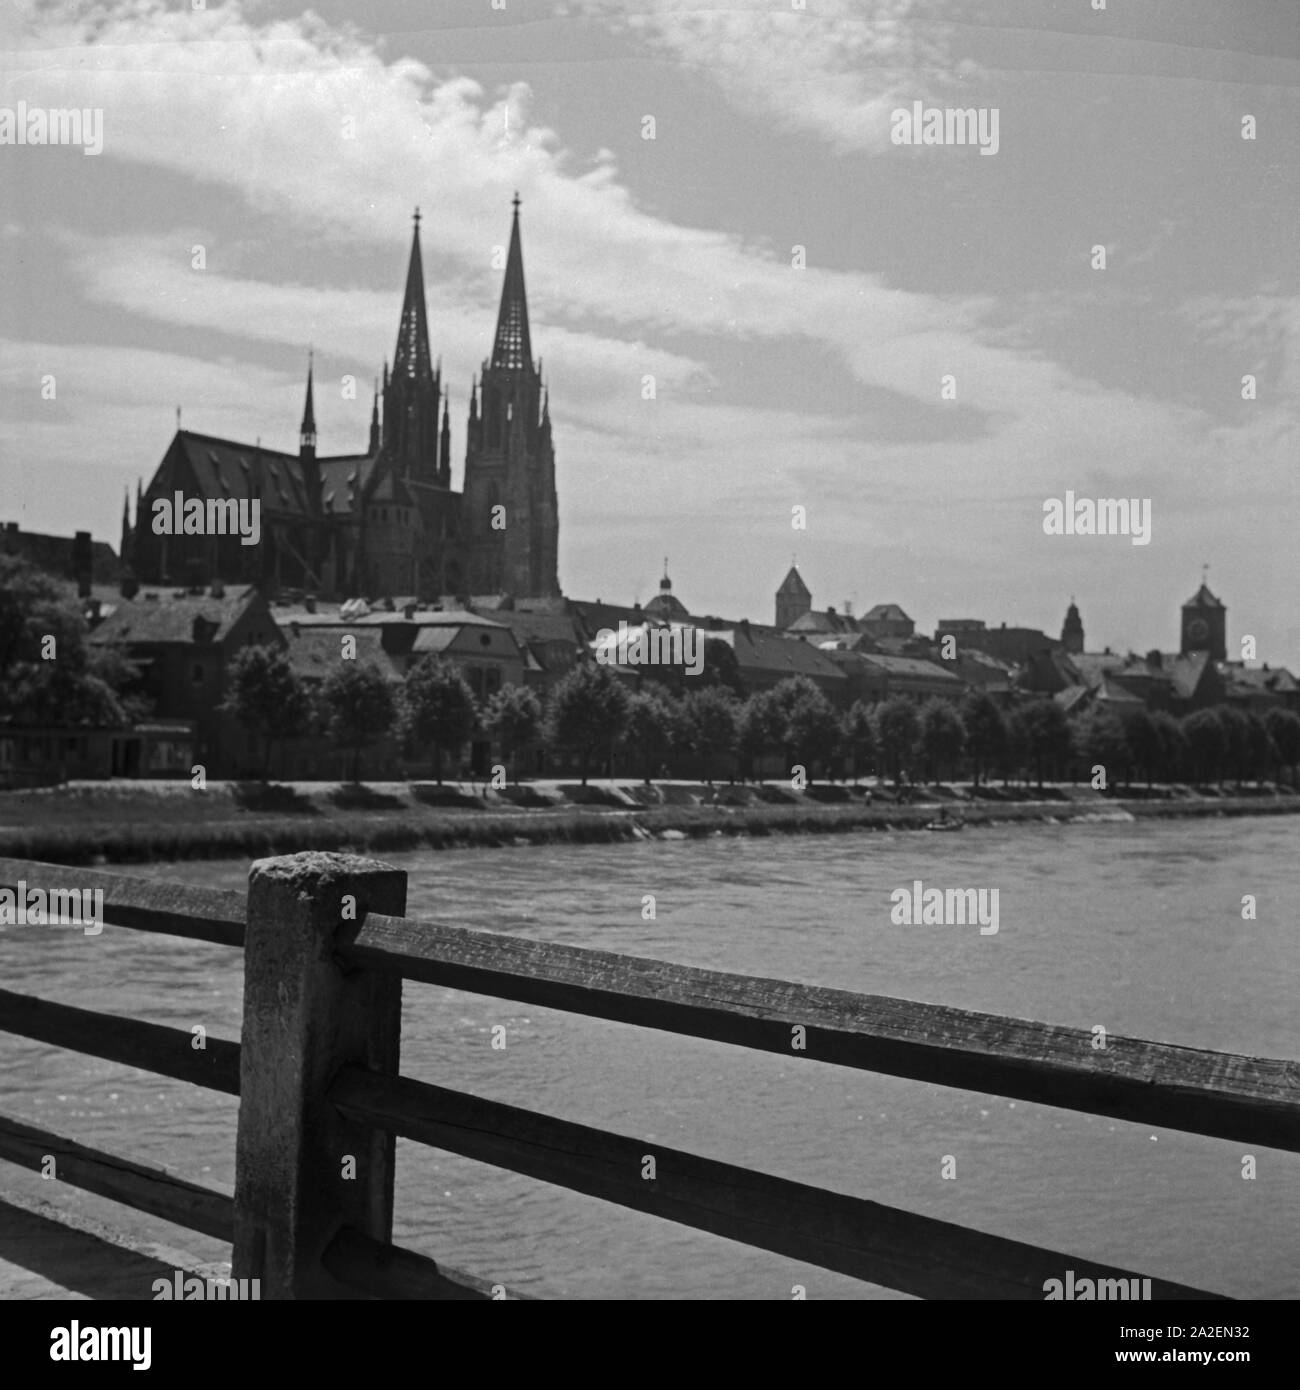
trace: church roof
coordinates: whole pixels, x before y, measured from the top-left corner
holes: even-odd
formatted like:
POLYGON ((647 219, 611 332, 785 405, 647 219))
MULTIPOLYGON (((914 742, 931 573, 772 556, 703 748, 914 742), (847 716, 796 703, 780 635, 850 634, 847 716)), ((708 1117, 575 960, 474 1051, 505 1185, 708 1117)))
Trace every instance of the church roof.
MULTIPOLYGON (((306 516, 307 500, 298 455, 183 430, 175 435, 172 448, 180 450, 200 491, 204 498, 261 499, 264 510, 306 516)), ((359 494, 367 483, 374 461, 368 454, 351 454, 318 459, 325 510, 338 515, 351 511, 349 496, 353 484, 359 494)))

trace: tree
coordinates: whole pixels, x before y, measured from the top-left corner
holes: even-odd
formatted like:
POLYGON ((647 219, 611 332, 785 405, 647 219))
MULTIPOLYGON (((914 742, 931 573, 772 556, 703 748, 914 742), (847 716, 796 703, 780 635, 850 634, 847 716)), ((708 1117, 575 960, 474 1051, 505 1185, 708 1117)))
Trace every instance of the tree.
POLYGON ((606 666, 583 662, 569 671, 553 689, 547 713, 546 727, 548 742, 569 750, 577 757, 582 785, 586 786, 591 759, 609 751, 625 730, 630 704, 628 691, 606 666))
POLYGON ((1219 779, 1227 747, 1227 735, 1217 712, 1212 709, 1202 709, 1186 716, 1182 721, 1182 731, 1187 741, 1189 762, 1193 776, 1198 782, 1205 784, 1219 779))
POLYGON ((303 732, 310 720, 310 702, 284 650, 267 645, 248 645, 236 654, 229 668, 229 689, 221 710, 262 741, 264 746, 262 782, 269 777, 273 751, 283 740, 303 732))
POLYGON ((361 754, 364 748, 377 742, 392 730, 398 707, 388 681, 380 670, 371 663, 348 660, 341 663, 322 684, 319 698, 320 712, 326 735, 330 742, 341 750, 353 752, 353 782, 360 782, 361 754))
POLYGON ((1244 715, 1246 722, 1246 764, 1250 778, 1257 781, 1264 777, 1274 765, 1276 755, 1268 728, 1263 718, 1253 711, 1246 711, 1244 715))
POLYGON ((1272 741, 1278 781, 1281 782, 1281 773, 1284 768, 1292 771, 1294 783, 1294 772, 1300 761, 1300 717, 1291 711, 1273 707, 1264 716, 1265 727, 1272 741))
MULTIPOLYGON (((699 680, 706 685, 723 686, 738 699, 743 699, 745 692, 735 651, 730 643, 720 638, 706 636, 703 641, 704 668, 699 680)), ((691 688, 694 678, 688 677, 685 683, 687 691, 691 688)))
POLYGON ((769 692, 773 723, 776 733, 776 740, 782 752, 788 770, 798 759, 795 737, 796 729, 793 718, 797 709, 802 703, 814 700, 821 693, 819 687, 808 677, 800 675, 784 678, 769 692))
POLYGON ((541 703, 533 690, 522 685, 507 685, 498 690, 489 703, 482 719, 484 730, 501 744, 503 754, 511 764, 517 783, 519 770, 514 765, 520 752, 537 741, 541 733, 543 718, 541 703))
POLYGON ((918 722, 918 755, 928 771, 930 782, 942 781, 943 771, 958 764, 963 755, 965 744, 965 730, 961 719, 948 699, 931 698, 921 707, 918 722))
POLYGON ((999 767, 1003 777, 1004 786, 1012 779, 1020 780, 1029 759, 1029 729, 1022 709, 1011 709, 1004 717, 1004 736, 1002 749, 999 759, 999 767))
POLYGON ((1127 780, 1131 758, 1130 746, 1126 736, 1124 725, 1115 713, 1104 706, 1096 706, 1077 720, 1072 729, 1072 739, 1075 753, 1090 771, 1100 766, 1104 779, 1103 786, 1117 785, 1121 780, 1127 780))
POLYGON ((403 738, 408 748, 415 752, 430 744, 434 750, 435 780, 441 786, 443 753, 448 749, 454 753, 470 738, 478 724, 478 712, 471 689, 458 668, 437 657, 426 656, 408 669, 403 683, 400 700, 400 721, 403 738))
POLYGON ((89 648, 87 623, 75 604, 66 598, 53 579, 21 557, 0 555, 0 715, 16 723, 119 727, 128 721, 128 712, 109 679, 127 680, 133 673, 121 660, 99 657, 89 648))
POLYGON ((1164 782, 1177 782, 1183 777, 1188 757, 1187 740, 1177 719, 1165 711, 1154 711, 1151 716, 1156 732, 1159 748, 1159 775, 1164 782))
POLYGON ((706 686, 691 692, 682 701, 682 717, 685 731, 691 747, 701 757, 706 784, 712 782, 712 767, 715 757, 734 751, 737 736, 738 704, 732 695, 723 686, 706 686))
POLYGON ((1224 732, 1225 745, 1224 754, 1224 771, 1230 771, 1238 787, 1243 779, 1249 775, 1250 755, 1250 731, 1246 716, 1239 710, 1227 705, 1216 707, 1215 713, 1224 732))
POLYGON ((997 706, 987 694, 973 690, 961 708, 967 751, 972 766, 973 784, 977 787, 983 774, 998 764, 1004 753, 1007 740, 1006 724, 997 706))
POLYGON ((754 762, 784 747, 785 718, 773 691, 755 691, 742 704, 738 713, 737 742, 739 750, 749 762, 749 769, 752 774, 754 762))
POLYGON ((886 769, 893 775, 896 787, 901 786, 902 776, 913 760, 919 729, 915 705, 904 697, 892 697, 877 706, 874 713, 876 748, 886 769))
POLYGON ((840 721, 833 707, 818 687, 808 681, 808 688, 800 691, 788 709, 786 738, 798 761, 808 767, 810 773, 819 765, 828 773, 830 763, 839 749, 841 738, 840 721))
POLYGON ((1146 708, 1132 710, 1123 721, 1123 731, 1130 769, 1145 774, 1148 791, 1160 768, 1162 751, 1161 736, 1154 720, 1146 708))
POLYGON ((853 762, 855 784, 864 768, 870 766, 875 750, 874 728, 870 709, 860 700, 854 702, 844 717, 842 725, 842 743, 853 762))
POLYGON ((1028 758, 1034 767, 1038 789, 1043 787, 1045 770, 1058 771, 1061 764, 1068 759, 1070 752, 1070 730, 1068 722, 1060 706, 1051 698, 1031 700, 1019 710, 1025 728, 1028 758))
POLYGON ((623 737, 627 746, 641 761, 644 783, 648 786, 679 733, 679 715, 669 699, 651 687, 636 691, 630 698, 627 725, 623 737))

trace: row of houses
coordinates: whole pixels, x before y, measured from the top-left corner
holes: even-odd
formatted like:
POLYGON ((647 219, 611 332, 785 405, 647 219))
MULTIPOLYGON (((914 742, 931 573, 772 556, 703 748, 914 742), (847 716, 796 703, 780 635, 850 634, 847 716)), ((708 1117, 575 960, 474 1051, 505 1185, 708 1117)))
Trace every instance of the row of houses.
MULTIPOLYGON (((455 663, 482 704, 505 685, 530 685, 542 695, 621 626, 630 634, 660 628, 692 630, 705 640, 706 662, 741 694, 770 689, 792 675, 811 679, 837 708, 892 698, 956 700, 977 689, 1005 706, 1027 696, 1052 697, 1072 716, 1098 706, 1123 712, 1140 707, 1181 713, 1224 702, 1259 713, 1273 707, 1300 708, 1300 686, 1285 668, 1222 659, 1224 607, 1204 586, 1183 608, 1184 649, 1176 654, 1087 653, 1077 607, 1071 602, 1059 639, 1028 628, 989 627, 978 619, 942 619, 932 639, 921 634, 897 603, 878 604, 862 616, 811 607, 811 595, 794 567, 780 584, 773 625, 692 613, 673 592, 667 573, 650 602, 627 606, 557 597, 525 600, 496 595, 418 603, 411 597, 324 604, 307 594, 269 600, 256 586, 137 592, 129 598, 102 582, 110 558, 92 550, 85 535, 62 548, 44 546, 74 589, 91 626, 90 643, 118 651, 134 672, 135 688, 155 714, 127 730, 0 729, 0 784, 70 777, 174 775, 202 762, 210 776, 239 776, 261 769, 262 749, 222 708, 235 655, 248 644, 278 646, 304 684, 319 685, 347 656, 374 664, 396 685, 414 663, 431 654, 455 663)), ((281 776, 336 776, 334 758, 304 739, 289 749, 281 776)), ((616 675, 631 684, 673 675, 659 668, 614 664, 616 675)), ((401 770, 396 748, 381 750, 371 775, 401 770)), ((486 764, 489 750, 481 743, 472 752, 475 765, 486 764)), ((0 543, 13 550, 15 533, 4 527, 0 543)))

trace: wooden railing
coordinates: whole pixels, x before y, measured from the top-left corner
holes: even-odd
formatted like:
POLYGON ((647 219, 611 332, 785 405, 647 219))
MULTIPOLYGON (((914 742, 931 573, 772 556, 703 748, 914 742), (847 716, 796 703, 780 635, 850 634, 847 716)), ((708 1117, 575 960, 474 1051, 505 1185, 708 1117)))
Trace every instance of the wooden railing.
MULTIPOLYGON (((0 858, 0 883, 102 888, 107 922, 245 949, 244 1017, 240 1042, 209 1037, 199 1051, 185 1031, 0 990, 1 1030, 239 1096, 234 1197, 0 1116, 0 1157, 31 1167, 53 1154, 59 1179, 233 1244, 233 1278, 260 1278, 262 1298, 497 1298, 522 1296, 392 1244, 395 1139, 399 1136, 886 1287, 927 1298, 1042 1299, 1049 1279, 1135 1279, 1138 1273, 417 1081, 399 1074, 401 983, 405 979, 771 1052, 1294 1152, 1300 1150, 1300 1064, 1112 1036, 1097 1050, 1090 1032, 932 1005, 687 967, 602 951, 539 942, 406 918, 406 874, 374 861, 336 854, 308 853, 255 862, 247 895, 0 858), (356 1176, 340 1177, 350 1155, 356 1176)), ((1220 1295, 1152 1277, 1152 1299, 1209 1299, 1220 1295)))

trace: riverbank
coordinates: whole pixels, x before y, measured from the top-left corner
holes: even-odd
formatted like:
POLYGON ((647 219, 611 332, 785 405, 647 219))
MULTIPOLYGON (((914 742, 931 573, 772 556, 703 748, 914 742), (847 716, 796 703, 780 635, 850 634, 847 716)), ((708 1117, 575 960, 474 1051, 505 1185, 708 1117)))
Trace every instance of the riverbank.
POLYGON ((1262 786, 1222 795, 1183 787, 1111 796, 1072 786, 981 788, 976 799, 968 787, 925 788, 923 800, 899 802, 889 787, 814 786, 799 794, 784 787, 657 783, 651 787, 614 780, 587 786, 551 780, 497 791, 467 784, 375 784, 356 787, 322 783, 257 785, 216 782, 200 793, 185 782, 83 783, 0 795, 0 856, 79 864, 260 856, 309 849, 379 851, 688 838, 715 835, 819 834, 863 830, 924 830, 942 817, 960 820, 966 828, 1012 823, 1125 821, 1156 817, 1280 814, 1300 811, 1300 795, 1262 786))

